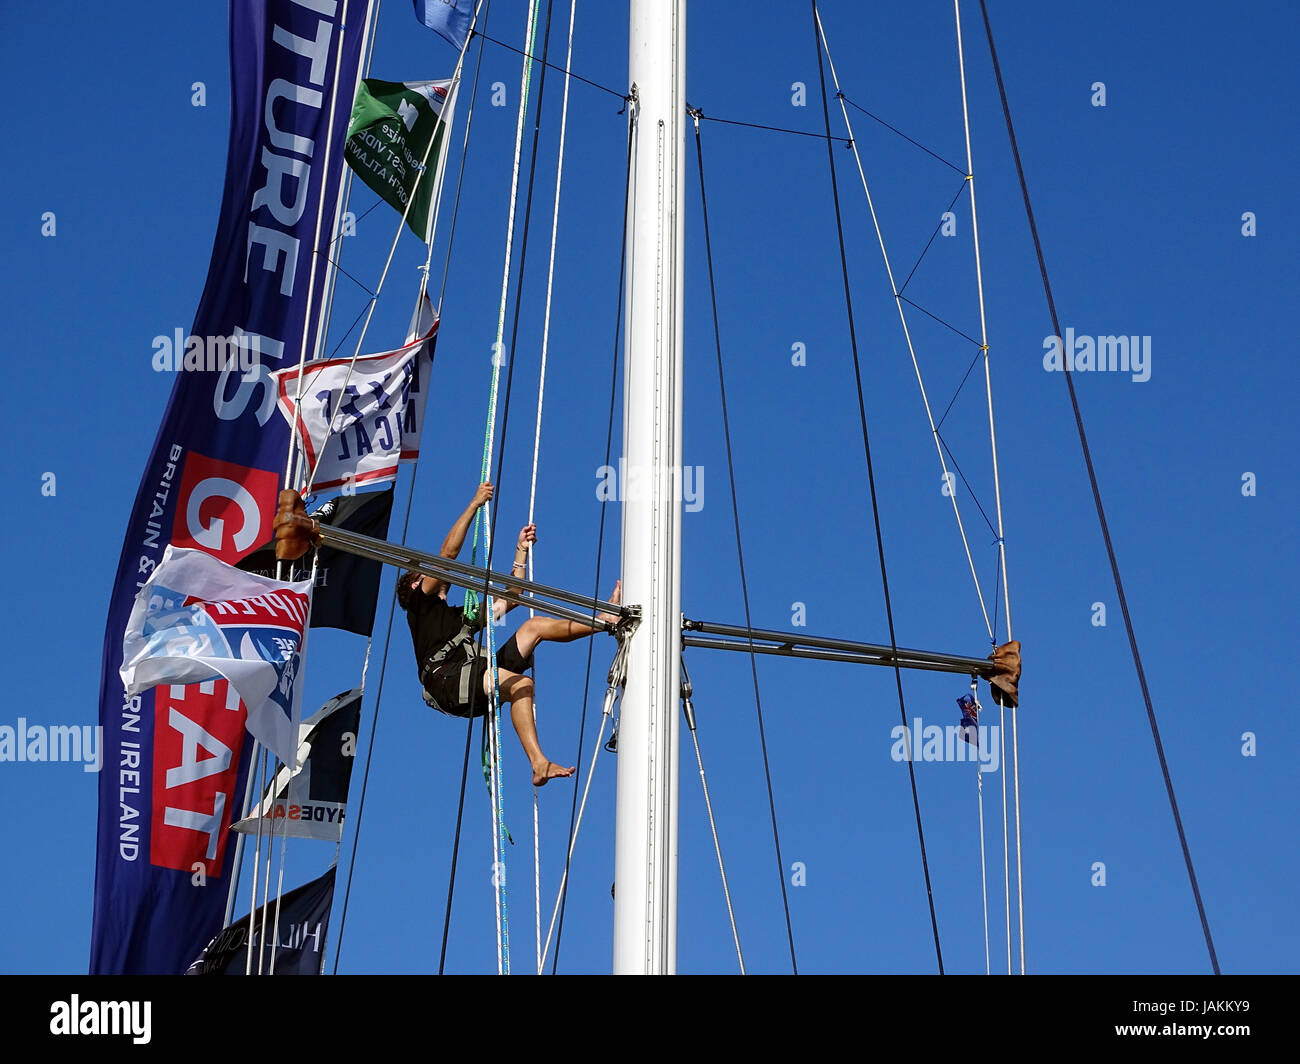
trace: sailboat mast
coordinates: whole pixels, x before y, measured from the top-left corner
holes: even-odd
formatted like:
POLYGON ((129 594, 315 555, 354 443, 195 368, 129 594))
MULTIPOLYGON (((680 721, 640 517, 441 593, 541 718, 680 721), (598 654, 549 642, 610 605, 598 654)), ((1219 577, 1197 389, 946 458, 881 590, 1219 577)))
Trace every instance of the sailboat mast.
POLYGON ((623 467, 618 472, 623 508, 622 555, 623 601, 641 605, 641 623, 631 638, 618 744, 613 971, 617 974, 673 974, 676 969, 679 697, 681 634, 680 578, 682 398, 682 319, 684 254, 685 0, 630 0, 629 79, 635 94, 630 120, 634 123, 627 256, 623 467))

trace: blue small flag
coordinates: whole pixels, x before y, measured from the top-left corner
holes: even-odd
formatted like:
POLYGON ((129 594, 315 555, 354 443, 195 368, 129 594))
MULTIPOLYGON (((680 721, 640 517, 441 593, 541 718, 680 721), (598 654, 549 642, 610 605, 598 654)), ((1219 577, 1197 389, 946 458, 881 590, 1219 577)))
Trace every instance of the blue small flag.
POLYGON ((962 711, 962 717, 960 722, 961 736, 968 743, 978 748, 978 723, 979 705, 972 694, 967 693, 956 700, 962 711))
POLYGON ((459 50, 465 46, 474 9, 474 0, 413 0, 416 17, 427 27, 433 30, 459 50))

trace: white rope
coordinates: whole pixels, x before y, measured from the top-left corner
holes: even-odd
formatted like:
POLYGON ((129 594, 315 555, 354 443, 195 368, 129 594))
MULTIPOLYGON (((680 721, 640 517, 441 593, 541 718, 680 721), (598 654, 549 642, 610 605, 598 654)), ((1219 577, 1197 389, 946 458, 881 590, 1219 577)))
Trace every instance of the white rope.
MULTIPOLYGON (((274 838, 274 823, 268 836, 263 888, 263 897, 261 909, 262 914, 258 946, 258 976, 262 975, 265 961, 265 943, 266 919, 269 906, 269 886, 274 838)), ((271 776, 272 782, 277 777, 280 762, 277 758, 273 765, 271 776)))
POLYGON ((999 705, 1000 715, 999 737, 1000 741, 1000 757, 1002 792, 1003 849, 1004 865, 1004 894, 1006 905, 1006 939, 1007 975, 1012 974, 1011 916, 1010 907, 1008 823, 1008 810, 1006 780, 1005 708, 999 705))
MULTIPOLYGON (((976 769, 981 867, 981 879, 984 939, 986 963, 986 975, 991 974, 987 887, 986 855, 982 783, 982 758, 977 762, 976 769)), ((978 741, 978 721, 982 710, 977 697, 977 678, 971 677, 971 696, 975 699, 976 741, 976 749, 979 750, 978 741)))
POLYGON ((487 728, 489 735, 489 767, 490 811, 492 822, 494 904, 497 942, 497 975, 506 974, 505 963, 502 912, 502 894, 505 887, 505 870, 501 859, 499 803, 501 796, 498 773, 499 763, 497 744, 498 730, 494 723, 500 719, 494 684, 492 703, 494 725, 487 728))
MULTIPOLYGON (((284 870, 287 856, 288 818, 286 808, 281 839, 282 845, 281 849, 272 937, 272 947, 269 966, 269 975, 275 975, 275 964, 278 945, 278 933, 283 894, 284 870)), ((314 587, 319 563, 319 551, 314 551, 310 577, 312 587, 314 587)), ((267 807, 268 814, 273 816, 276 805, 276 795, 271 793, 267 807)), ((368 638, 365 660, 363 666, 362 684, 364 685, 365 667, 369 662, 370 642, 368 638)), ((293 770, 288 770, 285 777, 286 797, 289 781, 293 775, 293 770)), ((305 638, 304 643, 300 648, 300 653, 305 657, 305 638)), ((272 841, 274 837, 275 823, 273 818, 272 825, 272 841)), ((273 776, 272 786, 274 790, 278 789, 273 776)), ((297 736, 294 736, 296 746, 297 736)))
POLYGON ((954 511, 963 545, 988 634, 993 639, 993 626, 983 595, 955 491, 951 486, 954 482, 946 465, 946 461, 903 306, 901 294, 898 290, 858 148, 856 139, 844 100, 820 15, 816 14, 817 25, 825 51, 869 209, 879 244, 891 291, 894 296, 908 349, 914 368, 945 484, 949 485, 948 492, 954 511))
POLYGON ((272 932, 272 946, 268 974, 275 975, 275 964, 278 945, 278 931, 283 893, 284 871, 287 854, 287 815, 285 821, 284 832, 281 837, 281 850, 278 874, 277 891, 275 902, 275 913, 272 932))
MULTIPOLYGON (((223 927, 229 927, 232 920, 237 893, 238 882, 241 877, 243 854, 245 848, 246 834, 237 832, 231 879, 228 889, 227 903, 223 921, 223 927)), ((255 769, 260 751, 260 742, 254 738, 246 779, 245 791, 241 811, 240 820, 247 817, 251 804, 255 769)))
MULTIPOLYGON (((254 934, 254 921, 261 854, 263 818, 258 817, 257 836, 252 865, 252 889, 248 922, 246 968, 245 975, 252 975, 252 949, 254 934)), ((265 786, 267 752, 263 748, 259 776, 259 802, 265 786)), ((254 767, 250 762, 250 775, 254 767)))
MULTIPOLYGON (((973 239, 986 387, 987 407, 996 510, 999 560, 1004 597, 1006 640, 1012 640, 1011 611, 1004 534, 1003 512, 1000 488, 1000 477, 991 385, 991 375, 974 181, 973 161, 968 110, 959 0, 954 0, 954 8, 964 124, 973 239)), ((1023 879, 1021 860, 1020 795, 1016 733, 1017 717, 1013 706, 1012 713, 1017 875, 1017 893, 1019 920, 1020 969, 1023 975, 1025 970, 1023 879)))
MULTIPOLYGON (((528 513, 528 524, 534 524, 535 505, 547 360, 559 213, 566 137, 576 0, 571 0, 568 41, 565 64, 565 74, 556 176, 543 328, 528 513)), ((535 875, 535 927, 539 972, 543 962, 540 922, 541 887, 538 789, 535 785, 533 793, 533 807, 535 875)), ((527 579, 534 580, 533 550, 527 553, 527 579)), ((537 700, 534 694, 534 724, 536 724, 537 700)), ((529 618, 535 617, 535 610, 529 606, 529 618)))
POLYGON ((693 743, 716 854, 718 860, 724 895, 740 969, 740 974, 747 974, 743 958, 734 911, 724 864, 709 791, 696 730, 692 723, 689 729, 693 743))
POLYGON ((1020 974, 1025 974, 1024 913, 1023 890, 1023 876, 1021 862, 1021 828, 1020 795, 1018 764, 1017 708, 1011 707, 1013 751, 1015 821, 1019 936, 1020 974))
POLYGON ((612 717, 614 704, 621 688, 612 686, 607 688, 600 727, 589 764, 587 776, 567 856, 565 871, 562 877, 538 969, 538 975, 542 974, 567 884, 568 870, 576 845, 595 769, 599 756, 606 724, 612 717))

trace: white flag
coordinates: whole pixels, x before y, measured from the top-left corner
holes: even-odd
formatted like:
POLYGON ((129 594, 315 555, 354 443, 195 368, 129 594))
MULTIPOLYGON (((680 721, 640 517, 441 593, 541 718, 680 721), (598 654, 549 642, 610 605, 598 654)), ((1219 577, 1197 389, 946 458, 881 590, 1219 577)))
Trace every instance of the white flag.
POLYGON ((425 402, 428 394, 437 319, 433 319, 424 333, 397 350, 358 357, 315 361, 304 365, 300 391, 297 366, 275 372, 279 409, 294 431, 306 457, 308 471, 314 469, 313 492, 346 485, 369 485, 395 479, 399 461, 418 457, 425 402))
POLYGON ((310 608, 312 580, 287 583, 240 571, 201 551, 167 546, 162 559, 136 597, 125 631, 120 673, 128 696, 160 684, 185 685, 225 677, 248 708, 247 729, 282 761, 296 769, 301 695, 300 675, 310 608))

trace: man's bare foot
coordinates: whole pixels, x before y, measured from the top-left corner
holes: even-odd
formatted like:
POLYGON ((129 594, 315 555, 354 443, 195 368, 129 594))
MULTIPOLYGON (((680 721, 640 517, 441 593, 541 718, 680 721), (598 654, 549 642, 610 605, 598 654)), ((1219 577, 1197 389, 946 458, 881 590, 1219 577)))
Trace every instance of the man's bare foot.
MULTIPOLYGON (((615 605, 621 605, 621 580, 618 580, 615 586, 607 601, 615 605)), ((620 619, 618 615, 606 613, 600 613, 596 615, 598 619, 610 625, 616 625, 620 619)))
POLYGON ((543 761, 540 770, 535 763, 533 769, 533 780, 534 786, 539 787, 544 785, 551 779, 572 777, 576 771, 574 767, 565 768, 550 761, 543 761))

